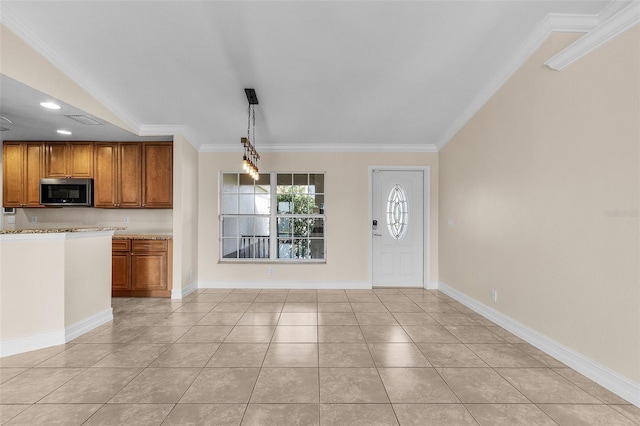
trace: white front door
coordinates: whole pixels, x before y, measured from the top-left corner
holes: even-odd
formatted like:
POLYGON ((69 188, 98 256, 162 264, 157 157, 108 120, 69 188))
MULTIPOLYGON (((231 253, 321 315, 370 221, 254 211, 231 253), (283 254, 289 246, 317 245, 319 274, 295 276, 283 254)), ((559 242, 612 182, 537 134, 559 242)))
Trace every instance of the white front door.
POLYGON ((373 170, 372 181, 372 260, 373 266, 372 285, 380 287, 424 287, 424 210, 424 170, 373 170))

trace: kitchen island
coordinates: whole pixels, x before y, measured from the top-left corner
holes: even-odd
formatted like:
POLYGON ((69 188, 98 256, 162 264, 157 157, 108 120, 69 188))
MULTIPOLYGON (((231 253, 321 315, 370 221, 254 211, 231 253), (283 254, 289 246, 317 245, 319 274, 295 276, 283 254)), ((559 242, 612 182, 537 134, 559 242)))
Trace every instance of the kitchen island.
POLYGON ((113 319, 111 304, 111 239, 115 231, 123 228, 60 228, 56 229, 29 229, 9 231, 0 231, 0 357, 65 343, 113 319))

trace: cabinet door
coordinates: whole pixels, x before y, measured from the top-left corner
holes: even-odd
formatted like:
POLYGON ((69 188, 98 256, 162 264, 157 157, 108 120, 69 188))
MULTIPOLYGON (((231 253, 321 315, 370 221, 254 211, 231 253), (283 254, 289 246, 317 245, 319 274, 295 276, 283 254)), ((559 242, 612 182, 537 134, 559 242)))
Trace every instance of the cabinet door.
POLYGON ((4 142, 3 147, 2 167, 3 169, 3 182, 2 186, 3 192, 3 207, 21 207, 23 203, 24 191, 24 181, 23 145, 19 142, 4 142))
POLYGON ((142 206, 148 208, 172 208, 173 176, 172 166, 173 162, 173 148, 172 143, 143 143, 144 150, 143 157, 143 180, 144 186, 142 206))
POLYGON ((131 290, 131 255, 128 251, 122 252, 113 251, 112 254, 112 290, 131 290))
POLYGON ((142 206, 142 173, 141 169, 142 159, 141 143, 119 143, 118 195, 118 203, 119 207, 130 208, 137 208, 142 206))
POLYGON ((40 207, 40 179, 42 175, 43 163, 43 158, 44 144, 36 142, 29 142, 24 144, 24 203, 25 207, 40 207))
POLYGON ((67 152, 68 147, 66 143, 62 142, 45 143, 45 176, 48 178, 67 178, 67 168, 68 170, 67 161, 68 157, 67 152))
POLYGON ((70 142, 68 145, 68 153, 69 157, 67 163, 68 167, 67 176, 74 178, 93 178, 93 154, 94 144, 91 142, 70 142))
POLYGON ((94 207, 105 208, 113 208, 117 207, 117 151, 118 144, 114 143, 97 143, 95 149, 94 186, 94 207))
POLYGON ((132 290, 167 290, 168 286, 167 273, 167 252, 133 252, 132 257, 132 290))

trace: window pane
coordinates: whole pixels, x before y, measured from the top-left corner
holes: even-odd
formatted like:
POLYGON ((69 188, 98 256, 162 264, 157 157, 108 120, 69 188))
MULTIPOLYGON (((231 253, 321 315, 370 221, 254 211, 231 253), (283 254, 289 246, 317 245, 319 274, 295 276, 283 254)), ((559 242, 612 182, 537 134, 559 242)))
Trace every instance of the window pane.
POLYGON ((302 219, 294 219, 294 237, 305 237, 309 236, 314 225, 315 219, 311 218, 306 218, 302 219))
POLYGON ((322 195, 316 195, 315 198, 314 213, 320 214, 324 214, 325 205, 324 200, 324 196, 322 195))
POLYGON ((314 221, 310 236, 314 237, 324 237, 324 220, 321 218, 315 218, 314 221))
POLYGON ((269 227, 270 219, 267 217, 256 217, 255 220, 255 235, 260 236, 267 237, 270 235, 270 231, 269 227))
POLYGON ((314 187, 314 192, 317 193, 324 193, 324 175, 322 174, 310 174, 309 177, 309 185, 314 187))
POLYGON ((288 236, 292 235, 292 230, 293 220, 290 218, 278 218, 277 222, 278 232, 278 236, 288 236))
POLYGON ((232 194, 223 194, 222 199, 221 214, 238 214, 238 195, 232 194))
POLYGON ((307 186, 308 184, 308 175, 306 174, 294 174, 293 177, 293 184, 297 186, 307 186))
POLYGON ((292 175, 290 174, 277 174, 277 186, 291 186, 293 182, 292 179, 292 175))
POLYGON ((310 245, 310 241, 306 239, 293 239, 293 252, 294 258, 303 259, 309 259, 311 255, 310 245))
POLYGON ((235 239, 224 239, 222 240, 223 252, 223 258, 237 258, 238 256, 238 247, 237 240, 235 239))
POLYGON ((247 174, 241 174, 239 175, 240 187, 240 192, 243 193, 253 193, 254 191, 254 181, 252 177, 247 174))
POLYGON ((293 213, 293 195, 289 193, 280 193, 280 188, 277 197, 277 201, 278 213, 281 214, 293 213))
POLYGON ((312 239, 311 242, 311 258, 314 259, 324 259, 324 239, 312 239))
POLYGON ((239 209, 239 213, 242 214, 253 214, 254 212, 254 195, 252 194, 241 194, 239 197, 240 206, 239 209))
POLYGON ((269 258, 269 238, 265 236, 246 236, 241 238, 241 241, 239 253, 241 258, 269 258))
POLYGON ((223 222, 223 230, 222 237, 238 237, 238 218, 233 218, 225 217, 222 218, 223 222))
POLYGON ((239 235, 244 236, 252 236, 254 233, 254 218, 252 217, 240 217, 242 218, 238 218, 239 226, 239 235))
POLYGON ((255 214, 270 214, 270 198, 269 194, 259 194, 255 196, 255 214))
POLYGON ((238 175, 234 173, 235 174, 230 174, 226 173, 224 174, 223 175, 223 192, 229 193, 230 192, 237 192, 238 190, 238 175))
POLYGON ((292 241, 290 240, 283 240, 279 239, 278 242, 278 258, 293 258, 293 252, 292 241))

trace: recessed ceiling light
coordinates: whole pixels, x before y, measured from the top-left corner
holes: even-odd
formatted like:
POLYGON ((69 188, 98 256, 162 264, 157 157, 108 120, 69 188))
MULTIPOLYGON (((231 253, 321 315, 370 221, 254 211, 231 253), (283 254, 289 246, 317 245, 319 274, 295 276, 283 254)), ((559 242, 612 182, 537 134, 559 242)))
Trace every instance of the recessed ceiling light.
POLYGON ((43 107, 50 109, 58 110, 61 109, 60 105, 57 104, 52 102, 42 102, 39 104, 43 107))
POLYGON ((71 131, 59 129, 58 131, 57 129, 57 133, 64 135, 71 135, 72 133, 71 131))

